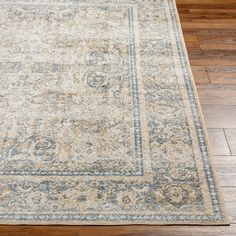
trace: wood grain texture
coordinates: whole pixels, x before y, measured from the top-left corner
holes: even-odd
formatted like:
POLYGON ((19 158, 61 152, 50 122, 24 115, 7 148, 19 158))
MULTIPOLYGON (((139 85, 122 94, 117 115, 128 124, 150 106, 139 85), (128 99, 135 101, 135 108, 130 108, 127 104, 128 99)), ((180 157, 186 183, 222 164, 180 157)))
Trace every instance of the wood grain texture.
POLYGON ((197 86, 198 94, 202 105, 236 105, 236 86, 220 85, 215 85, 211 84, 205 85, 202 84, 197 86))
POLYGON ((224 0, 222 3, 222 0, 177 0, 177 5, 183 4, 187 6, 190 4, 201 5, 209 5, 210 3, 211 7, 215 7, 215 5, 224 5, 222 4, 235 5, 236 7, 236 3, 235 0, 224 0))
POLYGON ((209 77, 212 84, 216 84, 231 85, 236 85, 236 66, 207 66, 207 72, 209 77))
POLYGON ((231 51, 227 50, 217 50, 219 49, 213 50, 203 50, 196 48, 194 48, 189 55, 190 63, 191 65, 196 66, 236 66, 236 53, 232 53, 231 51))
POLYGON ((202 107, 205 123, 208 128, 236 128, 236 106, 218 105, 202 105, 202 107))
MULTIPOLYGON (((232 155, 236 155, 236 129, 226 129, 224 130, 226 137, 227 141, 229 145, 229 149, 230 149, 232 155)), ((236 173, 236 169, 235 167, 235 171, 236 173)))
POLYGON ((208 134, 210 143, 211 151, 213 155, 230 155, 230 149, 229 149, 225 134, 223 129, 208 129, 208 134))
POLYGON ((207 70, 208 69, 204 66, 192 66, 192 71, 194 78, 196 84, 208 84, 210 82, 209 77, 207 70))
MULTIPOLYGON (((221 130, 218 138, 216 137, 213 145, 217 145, 218 153, 225 153, 226 147, 234 154, 234 132, 231 130, 236 128, 236 111, 234 87, 224 86, 226 85, 236 85, 236 51, 235 47, 236 43, 236 0, 176 0, 179 12, 189 56, 195 78, 196 83, 202 85, 198 89, 200 100, 203 105, 203 110, 207 127, 221 130), (227 140, 224 140, 224 145, 221 144, 223 130, 225 132, 227 140), (213 87, 213 85, 224 85, 221 87, 213 87)), ((103 236, 112 235, 135 236, 193 236, 236 236, 236 155, 229 156, 227 150, 227 156, 214 156, 226 204, 230 214, 231 226, 0 226, 0 236, 48 236, 103 236)))
POLYGON ((46 236, 92 236, 130 236, 223 236, 235 236, 236 228, 236 223, 229 227, 225 226, 179 226, 118 226, 55 226, 37 226, 37 231, 31 226, 17 226, 9 228, 8 226, 0 226, 1 236, 46 236))
POLYGON ((217 172, 220 179, 220 183, 222 187, 236 187, 236 156, 214 156, 215 164, 216 162, 217 172))

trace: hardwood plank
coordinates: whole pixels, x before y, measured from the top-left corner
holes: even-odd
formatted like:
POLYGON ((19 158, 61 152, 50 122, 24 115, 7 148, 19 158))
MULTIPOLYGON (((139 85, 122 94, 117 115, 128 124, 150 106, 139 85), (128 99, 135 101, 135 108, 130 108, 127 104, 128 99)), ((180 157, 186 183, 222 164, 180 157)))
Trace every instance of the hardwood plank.
POLYGON ((203 50, 223 50, 236 51, 236 44, 226 44, 222 43, 218 44, 206 43, 202 44, 200 44, 200 48, 203 50))
POLYGON ((236 66, 207 66, 208 75, 209 75, 211 82, 211 83, 216 84, 236 84, 236 66))
MULTIPOLYGON (((199 43, 203 45, 206 44, 211 44, 216 45, 218 44, 229 45, 231 46, 236 44, 236 35, 231 33, 224 35, 216 35, 212 33, 213 34, 204 34, 196 35, 198 38, 199 43)), ((187 33, 190 35, 191 35, 191 33, 187 33)), ((224 33, 224 30, 223 31, 224 33)))
MULTIPOLYGON (((214 4, 214 5, 209 3, 203 4, 202 3, 200 0, 196 0, 194 3, 190 3, 186 4, 178 3, 177 4, 178 10, 184 10, 201 9, 199 10, 211 9, 215 10, 216 9, 228 10, 232 10, 236 9, 236 5, 235 1, 234 4, 226 4, 223 2, 222 2, 218 4, 214 4)), ((176 0, 177 3, 179 0, 176 0)))
POLYGON ((188 11, 188 14, 192 15, 192 16, 196 14, 197 15, 207 15, 205 16, 213 15, 217 20, 219 15, 220 15, 224 17, 228 16, 232 16, 235 20, 236 16, 236 9, 215 9, 214 6, 210 6, 212 7, 208 9, 207 8, 203 9, 190 9, 192 8, 185 10, 187 9, 183 9, 186 11, 182 13, 187 13, 188 11))
POLYGON ((204 66, 193 66, 191 67, 194 78, 196 84, 208 84, 210 82, 206 67, 204 66))
POLYGON ((7 226, 0 226, 1 236, 40 236, 44 235, 51 236, 115 236, 191 236, 217 236, 221 235, 228 236, 235 236, 236 230, 236 224, 232 224, 231 226, 144 226, 113 226, 55 226, 16 226, 11 228, 7 226))
MULTIPOLYGON (((186 6, 189 4, 201 5, 205 5, 205 4, 209 5, 210 3, 211 7, 214 7, 214 5, 223 5, 222 2, 222 0, 176 0, 176 2, 178 5, 183 4, 186 6)), ((227 5, 227 4, 233 6, 231 5, 236 5, 235 0, 224 0, 224 4, 227 5)))
POLYGON ((210 144, 211 151, 213 155, 230 155, 230 151, 228 145, 223 129, 208 129, 208 133, 210 144))
MULTIPOLYGON (((192 22, 195 23, 205 23, 206 27, 208 25, 212 25, 210 24, 215 25, 216 23, 220 23, 219 24, 223 22, 225 24, 231 24, 231 26, 235 25, 236 21, 236 19, 234 18, 227 18, 223 19, 215 18, 211 19, 203 18, 195 18, 197 19, 192 19, 192 22)), ((227 29, 228 27, 229 26, 224 27, 227 29)))
POLYGON ((185 13, 181 14, 180 18, 181 20, 181 22, 187 21, 191 21, 192 19, 192 18, 191 14, 187 13, 183 14, 185 13))
POLYGON ((220 182, 220 186, 223 187, 227 187, 231 186, 232 187, 236 187, 236 177, 235 175, 231 175, 227 174, 229 175, 219 175, 220 182))
MULTIPOLYGON (((186 34, 186 33, 190 34, 194 34, 198 36, 199 42, 204 38, 208 38, 207 37, 211 38, 216 37, 216 39, 220 37, 229 37, 229 41, 233 39, 231 38, 234 38, 236 34, 236 29, 224 29, 226 28, 218 29, 213 29, 209 28, 203 29, 196 29, 192 27, 193 28, 189 28, 183 29, 183 33, 186 34)), ((222 43, 224 42, 222 39, 222 43)))
POLYGON ((236 128, 236 106, 223 106, 219 105, 219 106, 206 105, 202 105, 202 108, 204 116, 205 123, 207 128, 236 128))
POLYGON ((224 187, 236 187, 236 156, 215 156, 213 157, 216 164, 217 173, 219 177, 220 181, 220 185, 224 187))
MULTIPOLYGON (((228 141, 229 147, 230 150, 232 155, 236 155, 236 129, 225 129, 225 133, 227 141, 228 141)), ((235 174, 236 172, 236 167, 235 169, 235 174)))
POLYGON ((190 10, 189 12, 189 9, 184 8, 180 8, 178 7, 179 18, 180 16, 181 18, 183 14, 189 14, 190 10))
POLYGON ((236 66, 236 53, 230 52, 232 51, 222 50, 209 50, 205 51, 201 50, 188 50, 188 52, 190 60, 190 64, 194 66, 236 66))
POLYGON ((225 21, 227 20, 222 21, 218 20, 212 21, 203 20, 203 21, 182 22, 181 25, 183 29, 188 29, 188 28, 192 29, 192 28, 200 30, 198 29, 235 29, 236 25, 236 22, 234 21, 225 21))
POLYGON ((200 49, 200 45, 197 43, 187 43, 185 44, 188 51, 189 49, 190 51, 193 50, 200 49))
POLYGON ((231 224, 236 222, 236 201, 235 203, 236 195, 236 187, 223 187, 222 190, 226 207, 227 210, 229 214, 231 224))
POLYGON ((182 17, 181 15, 181 19, 187 19, 195 21, 197 20, 198 21, 199 19, 199 22, 207 20, 212 20, 212 22, 216 21, 217 18, 217 21, 221 19, 222 21, 226 20, 230 20, 234 21, 235 17, 234 15, 221 14, 219 13, 211 14, 197 13, 191 13, 193 12, 184 14, 183 15, 182 17))
POLYGON ((230 85, 222 85, 202 84, 197 86, 197 89, 200 101, 202 105, 236 105, 236 86, 230 85))
POLYGON ((192 34, 188 33, 184 34, 184 39, 185 43, 189 43, 198 44, 198 39, 197 35, 192 34))

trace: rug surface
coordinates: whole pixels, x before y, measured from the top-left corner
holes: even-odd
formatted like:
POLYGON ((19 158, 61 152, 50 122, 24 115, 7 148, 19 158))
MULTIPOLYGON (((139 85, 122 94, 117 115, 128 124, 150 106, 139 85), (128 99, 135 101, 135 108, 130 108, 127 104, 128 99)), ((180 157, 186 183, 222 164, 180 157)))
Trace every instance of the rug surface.
POLYGON ((227 219, 209 153, 206 135, 184 44, 174 0, 13 0, 0 0, 0 178, 0 223, 22 224, 227 224, 227 219))

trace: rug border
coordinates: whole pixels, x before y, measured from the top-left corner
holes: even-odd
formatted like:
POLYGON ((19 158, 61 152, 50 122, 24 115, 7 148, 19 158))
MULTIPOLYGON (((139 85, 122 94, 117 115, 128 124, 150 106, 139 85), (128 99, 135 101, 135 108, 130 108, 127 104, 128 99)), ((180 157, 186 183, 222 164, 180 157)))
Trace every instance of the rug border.
POLYGON ((217 170, 215 161, 213 157, 211 149, 209 143, 209 138, 205 123, 204 117, 199 98, 194 78, 192 71, 188 54, 183 34, 183 32, 177 7, 176 0, 171 0, 173 1, 174 9, 177 21, 178 29, 180 34, 180 38, 182 45, 182 49, 183 49, 188 67, 190 77, 193 89, 197 107, 198 109, 199 115, 201 122, 207 148, 208 152, 208 158, 211 164, 212 168, 212 172, 216 185, 217 193, 218 191, 220 205, 222 209, 222 213, 224 214, 225 219, 221 225, 228 225, 230 224, 228 212, 225 206, 225 204, 223 196, 221 189, 219 178, 217 174, 217 170))

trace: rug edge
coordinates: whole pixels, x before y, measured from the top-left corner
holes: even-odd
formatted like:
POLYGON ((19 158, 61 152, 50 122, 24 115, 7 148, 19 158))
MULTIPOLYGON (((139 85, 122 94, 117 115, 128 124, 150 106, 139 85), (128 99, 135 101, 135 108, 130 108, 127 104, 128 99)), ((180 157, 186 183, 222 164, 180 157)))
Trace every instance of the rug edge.
MULTIPOLYGON (((199 98, 194 79, 187 50, 183 34, 183 32, 177 7, 176 0, 172 0, 173 2, 174 9, 177 20, 178 29, 180 34, 180 38, 185 56, 187 65, 188 65, 189 73, 193 89, 197 107, 201 121, 202 126, 204 134, 208 152, 209 153, 208 158, 210 162, 211 163, 213 176, 216 184, 216 188, 219 196, 220 205, 222 209, 222 213, 223 213, 225 219, 221 225, 230 225, 229 215, 225 205, 224 197, 223 196, 219 178, 217 172, 215 161, 213 157, 209 143, 209 138, 204 119, 204 117, 199 98)), ((202 225, 210 225, 205 223, 202 225)), ((214 225, 214 222, 211 224, 214 225)))

